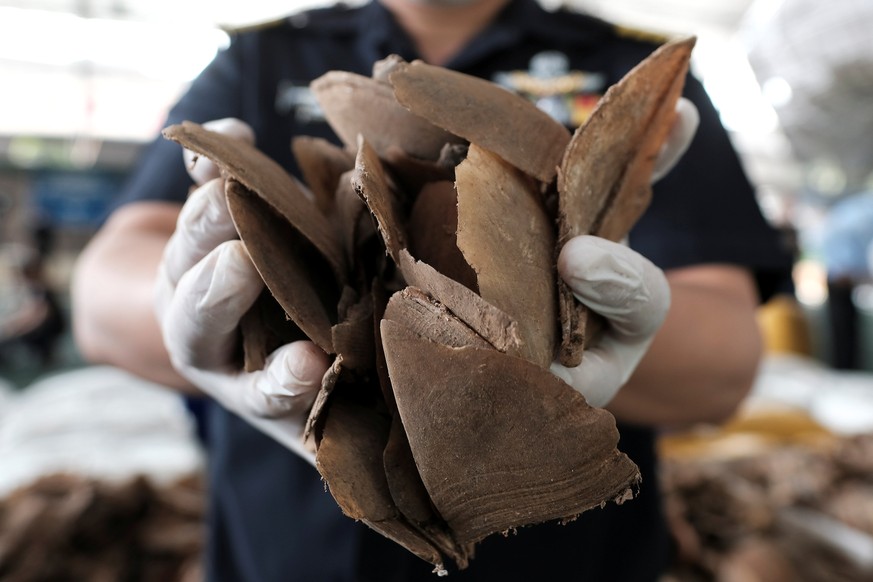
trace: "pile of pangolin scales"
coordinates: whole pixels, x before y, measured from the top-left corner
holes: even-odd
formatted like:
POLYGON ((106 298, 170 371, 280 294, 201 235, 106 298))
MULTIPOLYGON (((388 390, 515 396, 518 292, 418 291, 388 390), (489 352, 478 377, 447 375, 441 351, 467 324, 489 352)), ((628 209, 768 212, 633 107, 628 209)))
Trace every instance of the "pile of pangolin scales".
POLYGON ((305 186, 254 147, 187 122, 167 128, 163 134, 222 168, 231 216, 268 290, 241 322, 246 369, 260 369, 268 352, 285 342, 308 338, 335 358, 312 408, 304 439, 315 452, 318 471, 344 513, 399 543, 444 573, 448 557, 462 570, 473 556, 475 543, 492 534, 551 520, 569 520, 610 500, 622 502, 632 497, 640 480, 638 468, 616 448, 619 435, 612 415, 588 405, 582 395, 548 371, 553 360, 576 366, 597 324, 560 280, 555 267, 558 250, 571 237, 586 233, 619 241, 649 205, 652 165, 674 121, 694 38, 664 44, 608 91, 589 120, 573 134, 526 100, 490 82, 439 67, 392 57, 376 64, 372 77, 332 70, 310 85, 343 148, 318 138, 298 137, 291 143, 305 186))
POLYGON ((158 483, 145 476, 132 476, 128 479, 108 481, 69 473, 56 473, 43 476, 0 499, 0 580, 7 582, 37 582, 51 580, 166 582, 195 582, 203 579, 201 563, 204 538, 205 501, 200 476, 192 475, 172 483, 158 483))

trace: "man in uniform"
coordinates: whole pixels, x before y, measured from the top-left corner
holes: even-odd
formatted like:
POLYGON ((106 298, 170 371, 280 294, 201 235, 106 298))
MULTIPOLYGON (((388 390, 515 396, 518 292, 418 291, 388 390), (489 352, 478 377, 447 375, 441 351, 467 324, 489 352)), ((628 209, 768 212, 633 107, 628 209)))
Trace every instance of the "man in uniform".
MULTIPOLYGON (((200 164, 196 181, 205 183, 185 202, 191 183, 177 145, 158 138, 145 154, 113 213, 82 255, 74 282, 74 325, 82 352, 94 361, 112 363, 172 387, 214 397, 207 403, 210 501, 207 567, 209 580, 270 582, 275 580, 350 581, 432 580, 431 566, 366 527, 343 516, 314 469, 295 444, 299 424, 328 360, 306 341, 277 349, 266 373, 244 374, 227 368, 222 356, 246 300, 259 292, 257 277, 241 245, 226 242, 233 234, 216 182, 200 164)), ((656 580, 669 560, 669 544, 659 500, 654 440, 657 429, 729 417, 752 384, 761 349, 753 312, 791 265, 760 213, 752 189, 700 83, 689 77, 684 95, 699 113, 700 128, 683 159, 655 187, 654 202, 629 236, 629 248, 583 237, 567 244, 558 267, 578 296, 609 316, 615 349, 560 373, 589 399, 610 409, 619 421, 620 448, 640 466, 644 483, 636 500, 587 512, 570 525, 542 524, 506 537, 494 536, 480 544, 468 570, 450 574, 458 580, 656 580), (617 273, 634 288, 615 286, 617 273)), ((238 35, 193 84, 169 115, 168 123, 236 118, 250 125, 258 148, 294 173, 299 173, 289 148, 292 136, 303 134, 336 139, 307 92, 308 83, 330 69, 370 74, 373 62, 392 53, 497 81, 513 79, 534 91, 529 97, 561 105, 566 118, 579 122, 602 92, 657 47, 653 42, 623 36, 605 22, 567 11, 547 12, 533 0, 376 0, 364 6, 320 9, 238 35), (573 82, 550 82, 535 65, 547 58, 562 65, 548 74, 565 75, 573 82)))

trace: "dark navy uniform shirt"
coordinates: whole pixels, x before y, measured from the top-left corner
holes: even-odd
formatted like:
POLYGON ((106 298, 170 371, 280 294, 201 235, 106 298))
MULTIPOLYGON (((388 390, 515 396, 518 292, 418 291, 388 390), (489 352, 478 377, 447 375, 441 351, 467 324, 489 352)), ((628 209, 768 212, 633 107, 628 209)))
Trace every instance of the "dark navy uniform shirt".
MULTIPOLYGON (((314 468, 217 405, 208 405, 210 499, 208 563, 208 579, 233 582, 435 580, 431 566, 362 525, 342 515, 314 468)), ((233 41, 200 76, 170 114, 168 123, 238 117, 254 127, 259 148, 296 174, 290 148, 291 137, 299 133, 336 139, 305 91, 309 81, 332 69, 369 75, 374 61, 393 53, 412 61, 417 56, 411 42, 381 5, 374 3, 361 7, 315 10, 259 29, 235 34, 233 41)), ((701 127, 689 152, 672 172, 656 185, 653 204, 631 233, 629 244, 664 269, 711 262, 745 264, 755 271, 764 298, 785 275, 791 261, 760 214, 752 190, 714 110, 699 83, 690 77, 685 92, 701 112, 701 127)), ((449 576, 456 581, 570 580, 631 582, 656 580, 669 558, 669 543, 659 502, 653 429, 620 425, 620 448, 639 465, 644 479, 639 497, 623 505, 591 510, 569 525, 547 524, 522 529, 510 537, 492 536, 479 545, 469 569, 449 576)), ((544 54, 569 70, 585 72, 583 88, 562 101, 577 113, 654 49, 656 44, 617 33, 610 25, 579 14, 544 11, 532 0, 513 0, 490 27, 446 66, 487 79, 508 78, 506 73, 522 72, 522 85, 536 75, 544 54)), ((121 200, 184 200, 190 184, 178 145, 159 139, 150 146, 121 200)))

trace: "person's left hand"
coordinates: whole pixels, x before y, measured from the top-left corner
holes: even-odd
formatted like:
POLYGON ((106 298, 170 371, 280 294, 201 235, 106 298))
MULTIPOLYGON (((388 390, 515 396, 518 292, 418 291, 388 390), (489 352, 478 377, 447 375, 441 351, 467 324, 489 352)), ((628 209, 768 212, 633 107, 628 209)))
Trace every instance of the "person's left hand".
POLYGON ((686 98, 682 97, 677 101, 676 110, 676 118, 669 134, 655 162, 651 180, 653 184, 665 176, 678 162, 689 147, 699 125, 700 117, 696 106, 686 98))
POLYGON ((582 235, 572 239, 562 248, 558 261, 558 271, 578 300, 592 311, 607 319, 606 329, 597 343, 585 350, 580 366, 569 368, 556 362, 552 364, 551 370, 583 395, 591 406, 602 407, 609 403, 618 391, 628 380, 650 345, 653 338, 666 316, 670 303, 670 289, 663 272, 640 254, 621 244, 594 236, 582 235))
MULTIPOLYGON (((607 328, 597 344, 585 350, 580 366, 569 368, 555 362, 550 369, 582 394, 591 406, 602 407, 607 405, 630 377, 645 354, 668 312, 670 303, 670 289, 663 271, 640 254, 623 245, 593 236, 583 235, 571 239, 561 250, 558 261, 559 274, 581 303, 607 320, 607 328)), ((675 166, 690 144, 699 123, 699 113, 691 101, 681 97, 676 106, 677 117, 672 129, 655 163, 651 183, 661 179, 675 166)))

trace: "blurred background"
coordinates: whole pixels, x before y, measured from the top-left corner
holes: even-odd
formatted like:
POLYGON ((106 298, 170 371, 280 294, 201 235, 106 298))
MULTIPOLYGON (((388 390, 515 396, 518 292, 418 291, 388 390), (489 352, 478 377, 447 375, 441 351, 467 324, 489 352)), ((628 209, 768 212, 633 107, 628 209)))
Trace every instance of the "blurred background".
MULTIPOLYGON (((144 144, 160 130, 166 110, 229 38, 227 30, 268 21, 324 2, 281 0, 0 0, 0 580, 43 580, 36 565, 51 555, 89 573, 75 580, 112 580, 135 559, 140 580, 197 580, 202 509, 201 454, 183 405, 167 392, 117 370, 84 365, 69 335, 68 285, 73 264, 144 144)), ((663 435, 664 477, 675 535, 682 550, 671 580, 873 580, 873 120, 873 3, 868 0, 574 0, 568 3, 625 26, 662 34, 699 36, 691 65, 712 98, 755 186, 762 211, 796 251, 795 296, 778 296, 759 310, 768 353, 748 404, 729 425, 663 435)))

